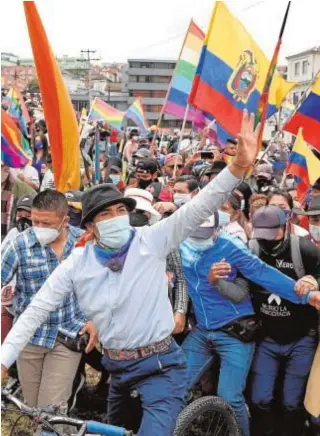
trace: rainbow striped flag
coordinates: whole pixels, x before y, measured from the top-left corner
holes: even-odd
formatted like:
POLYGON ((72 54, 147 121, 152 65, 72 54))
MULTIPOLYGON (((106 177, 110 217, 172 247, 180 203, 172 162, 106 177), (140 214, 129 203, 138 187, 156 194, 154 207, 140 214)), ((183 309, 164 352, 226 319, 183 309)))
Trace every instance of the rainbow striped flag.
POLYGON ((149 130, 149 125, 144 113, 142 102, 140 97, 138 97, 135 101, 129 108, 125 114, 127 118, 129 118, 136 123, 140 130, 143 134, 147 133, 149 130))
MULTIPOLYGON (((171 86, 164 105, 163 112, 177 117, 183 119, 188 102, 189 95, 191 90, 193 79, 195 75, 205 35, 199 27, 191 20, 184 42, 171 84, 171 86)), ((190 120, 195 120, 195 112, 193 108, 189 107, 187 119, 190 120)))
POLYGON ((119 132, 121 132, 121 128, 123 123, 124 116, 124 112, 120 111, 117 109, 111 106, 96 96, 92 104, 91 110, 88 116, 88 121, 104 121, 108 123, 112 127, 119 132))
POLYGON ((15 168, 24 167, 29 161, 29 157, 23 149, 22 142, 22 135, 15 123, 13 119, 9 116, 7 112, 1 109, 1 159, 3 163, 9 167, 15 168))
POLYGON ((16 88, 10 88, 6 96, 9 114, 19 122, 20 129, 26 137, 28 135, 27 122, 30 122, 30 117, 22 96, 19 89, 15 87, 16 88))
POLYGON ((29 35, 33 53, 41 93, 43 108, 49 136, 53 167, 56 189, 61 192, 65 192, 71 190, 78 190, 80 187, 80 165, 79 132, 76 114, 74 109, 58 64, 51 48, 43 25, 34 2, 28 1, 23 3, 29 35))

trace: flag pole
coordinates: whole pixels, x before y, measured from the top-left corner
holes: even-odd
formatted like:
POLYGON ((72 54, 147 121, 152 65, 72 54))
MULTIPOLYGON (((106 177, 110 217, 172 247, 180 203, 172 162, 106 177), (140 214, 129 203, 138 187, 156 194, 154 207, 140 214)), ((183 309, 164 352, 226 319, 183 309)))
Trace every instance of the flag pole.
POLYGON ((191 26, 193 22, 193 19, 191 19, 181 47, 179 54, 178 59, 175 66, 170 82, 164 102, 162 106, 160 114, 157 123, 152 142, 152 146, 153 145, 156 137, 157 131, 159 130, 162 120, 164 113, 164 108, 168 98, 168 96, 172 86, 173 79, 175 75, 178 65, 184 46, 191 26))
POLYGON ((179 140, 178 147, 175 159, 174 169, 173 174, 173 178, 175 178, 176 174, 177 167, 178 161, 178 157, 180 149, 180 145, 182 140, 188 115, 189 109, 189 104, 187 104, 185 111, 182 125, 179 137, 179 140))
MULTIPOLYGON (((282 43, 282 39, 286 25, 290 8, 291 6, 291 1, 289 1, 287 5, 286 11, 283 19, 277 43, 271 60, 269 66, 265 82, 262 93, 260 97, 256 114, 255 119, 255 125, 261 124, 257 140, 258 146, 257 154, 261 148, 262 141, 264 128, 267 117, 268 102, 271 85, 275 70, 276 70, 277 61, 280 49, 282 43)), ((247 171, 246 178, 250 177, 252 173, 252 168, 247 171)))

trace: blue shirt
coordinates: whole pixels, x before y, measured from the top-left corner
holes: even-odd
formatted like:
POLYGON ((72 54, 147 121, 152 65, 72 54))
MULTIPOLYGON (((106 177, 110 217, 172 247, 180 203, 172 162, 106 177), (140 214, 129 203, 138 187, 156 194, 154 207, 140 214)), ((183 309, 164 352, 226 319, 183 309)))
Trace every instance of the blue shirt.
MULTIPOLYGON (((16 275, 16 281, 15 294, 13 304, 15 318, 18 318, 25 310, 33 298, 51 274, 58 266, 59 262, 53 250, 48 246, 41 247, 32 228, 30 228, 18 235, 2 247, 2 269, 1 274, 2 286, 6 285, 10 282, 14 275, 16 275)), ((49 315, 46 322, 41 325, 36 331, 30 342, 34 345, 45 347, 52 349, 55 343, 58 331, 72 338, 76 337, 77 333, 84 325, 87 320, 79 307, 77 299, 74 293, 66 295, 60 307, 49 315)), ((64 249, 62 260, 66 259, 70 254, 81 232, 78 228, 68 226, 68 239, 64 249)))
POLYGON ((193 304, 197 322, 200 328, 211 330, 218 329, 242 317, 254 314, 254 310, 249 296, 242 301, 236 304, 221 294, 218 290, 208 279, 209 272, 212 265, 224 258, 231 266, 231 271, 227 280, 234 281, 239 271, 247 279, 259 285, 269 292, 274 293, 297 304, 307 304, 309 297, 309 293, 301 298, 294 291, 295 281, 262 261, 252 253, 240 239, 221 232, 212 246, 204 251, 196 250, 186 240, 180 245, 180 249, 184 275, 187 282, 189 296, 193 304))

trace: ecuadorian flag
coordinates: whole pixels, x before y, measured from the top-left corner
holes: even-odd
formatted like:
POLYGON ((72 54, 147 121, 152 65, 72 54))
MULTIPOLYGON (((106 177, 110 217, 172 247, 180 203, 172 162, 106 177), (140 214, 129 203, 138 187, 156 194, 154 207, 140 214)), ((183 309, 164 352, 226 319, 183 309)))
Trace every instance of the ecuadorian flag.
POLYGON ((287 169, 287 174, 294 175, 296 180, 297 186, 297 191, 299 200, 304 200, 310 186, 310 185, 315 183, 319 176, 320 172, 320 160, 315 156, 311 150, 307 145, 305 141, 302 133, 302 129, 300 129, 297 136, 294 146, 288 160, 287 169))
MULTIPOLYGON (((192 89, 189 99, 189 103, 199 109, 211 114, 224 129, 235 137, 240 131, 243 109, 246 108, 250 112, 256 112, 261 94, 264 88, 270 62, 242 24, 230 12, 224 2, 217 1, 211 19, 207 35, 204 43, 192 89)), ((277 111, 287 93, 293 88, 295 84, 287 82, 275 71, 270 89, 269 98, 268 117, 277 111)))
POLYGON ((308 95, 302 103, 296 110, 296 111, 292 117, 284 127, 285 130, 296 135, 301 127, 303 128, 303 135, 305 140, 320 151, 320 74, 319 74, 308 95))

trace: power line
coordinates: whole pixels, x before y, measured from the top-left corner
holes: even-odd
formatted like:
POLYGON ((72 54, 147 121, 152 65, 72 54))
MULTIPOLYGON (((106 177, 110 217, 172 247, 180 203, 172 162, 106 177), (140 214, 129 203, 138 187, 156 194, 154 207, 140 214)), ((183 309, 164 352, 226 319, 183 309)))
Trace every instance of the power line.
POLYGON ((91 61, 98 61, 102 59, 100 58, 94 58, 90 56, 96 54, 96 50, 93 50, 87 49, 85 50, 81 50, 81 53, 82 57, 76 60, 79 62, 86 62, 88 65, 88 94, 89 106, 88 110, 90 110, 92 97, 91 92, 91 61), (86 58, 82 56, 86 54, 86 58))

